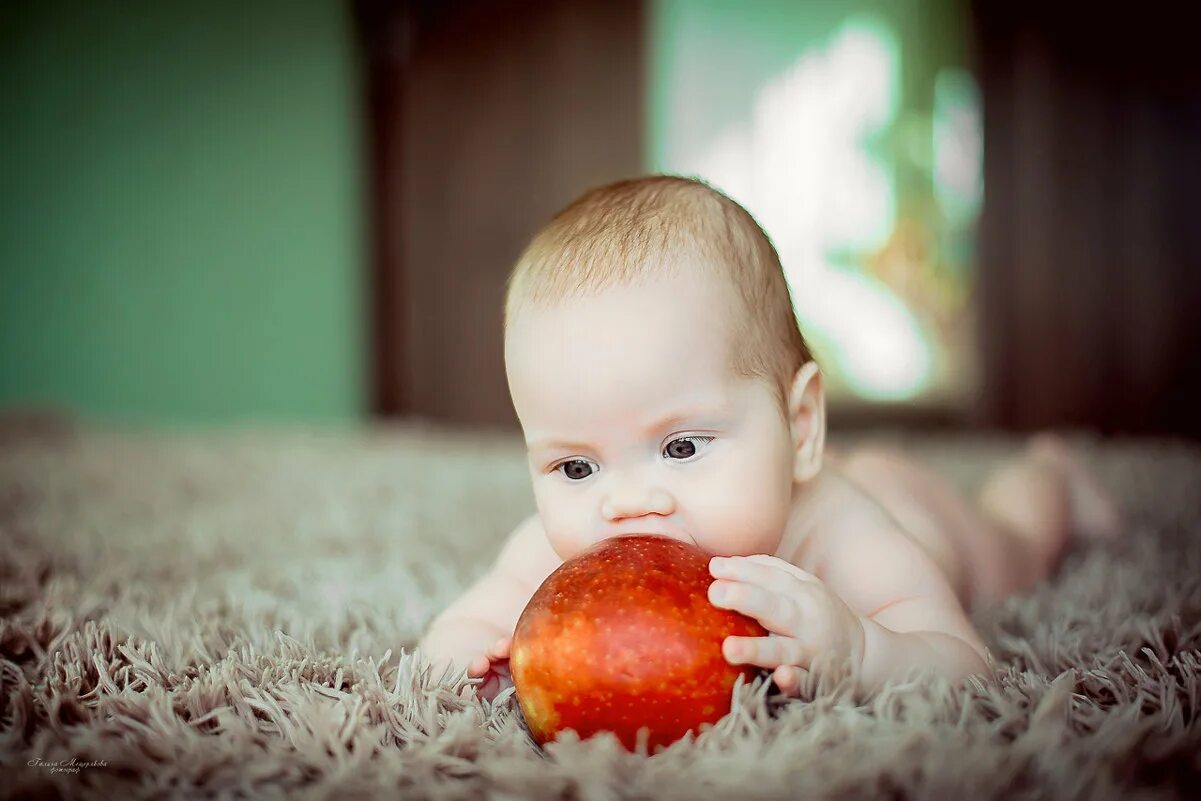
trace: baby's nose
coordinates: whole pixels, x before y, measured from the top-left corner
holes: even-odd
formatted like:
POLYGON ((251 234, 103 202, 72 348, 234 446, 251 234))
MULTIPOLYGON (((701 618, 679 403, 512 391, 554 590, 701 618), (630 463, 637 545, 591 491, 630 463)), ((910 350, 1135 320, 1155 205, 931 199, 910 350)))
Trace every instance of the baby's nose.
POLYGON ((668 515, 674 513, 674 502, 671 496, 664 488, 642 482, 625 482, 608 493, 602 503, 602 515, 608 520, 612 521, 651 514, 668 515))

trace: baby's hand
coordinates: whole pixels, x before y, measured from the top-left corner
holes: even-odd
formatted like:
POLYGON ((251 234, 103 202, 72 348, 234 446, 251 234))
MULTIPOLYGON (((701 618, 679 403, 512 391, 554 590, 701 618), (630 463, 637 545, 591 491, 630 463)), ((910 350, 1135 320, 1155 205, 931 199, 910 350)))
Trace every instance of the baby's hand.
POLYGON ((509 666, 509 658, 512 642, 512 635, 507 635, 498 639, 482 654, 475 657, 468 667, 467 674, 469 678, 485 678, 477 687, 477 693, 479 697, 490 700, 506 688, 513 686, 509 666))
POLYGON ((742 557, 715 557, 710 562, 710 572, 717 580, 709 587, 709 599, 715 606, 735 610, 756 619, 772 634, 768 637, 727 637, 723 644, 723 654, 731 664, 751 664, 774 670, 773 678, 780 690, 791 697, 799 695, 801 677, 820 656, 822 665, 841 666, 857 672, 862 664, 865 637, 862 623, 857 615, 817 577, 783 560, 765 554, 742 557))

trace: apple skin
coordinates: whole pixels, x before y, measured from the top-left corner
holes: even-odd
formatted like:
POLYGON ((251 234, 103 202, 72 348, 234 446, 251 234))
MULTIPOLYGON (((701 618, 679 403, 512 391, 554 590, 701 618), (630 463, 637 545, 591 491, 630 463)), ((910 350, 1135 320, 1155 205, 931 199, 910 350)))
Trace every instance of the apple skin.
POLYGON ((721 645, 727 636, 768 636, 759 622, 738 612, 717 608, 708 601, 709 557, 696 547, 659 535, 628 535, 604 540, 565 562, 548 576, 529 601, 516 626, 510 654, 510 668, 520 708, 535 740, 541 745, 565 729, 573 729, 583 740, 600 731, 612 731, 629 751, 636 751, 638 729, 647 726, 649 754, 729 712, 733 687, 739 674, 751 680, 759 670, 753 666, 731 666, 724 658, 721 645))

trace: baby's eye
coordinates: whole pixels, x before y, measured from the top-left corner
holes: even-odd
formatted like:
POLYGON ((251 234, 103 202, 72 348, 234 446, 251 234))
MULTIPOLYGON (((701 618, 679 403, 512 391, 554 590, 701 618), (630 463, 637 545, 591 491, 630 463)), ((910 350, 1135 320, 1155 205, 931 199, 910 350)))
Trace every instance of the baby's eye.
POLYGON ((598 469, 593 463, 587 460, 579 459, 570 459, 555 465, 554 470, 562 472, 566 477, 572 480, 579 480, 587 477, 598 469))
POLYGON ((674 460, 686 460, 692 457, 702 448, 715 438, 711 436, 688 436, 677 438, 668 443, 663 452, 665 457, 674 460))

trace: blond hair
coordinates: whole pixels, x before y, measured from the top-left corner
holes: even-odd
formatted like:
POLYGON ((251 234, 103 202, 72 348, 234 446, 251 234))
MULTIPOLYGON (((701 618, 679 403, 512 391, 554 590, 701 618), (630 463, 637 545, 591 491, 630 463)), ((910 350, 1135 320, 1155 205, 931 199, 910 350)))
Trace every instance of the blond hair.
POLYGON ((731 366, 738 376, 763 378, 774 384, 779 402, 785 403, 795 371, 812 358, 798 326, 788 288, 776 250, 763 230, 742 206, 701 180, 674 176, 656 175, 616 182, 590 190, 554 216, 533 238, 517 261, 508 279, 504 313, 505 332, 524 306, 549 306, 563 299, 591 294, 611 286, 631 284, 682 268, 711 270, 735 289, 742 313, 731 315, 731 366), (682 255, 697 257, 693 260, 674 258, 682 255))

